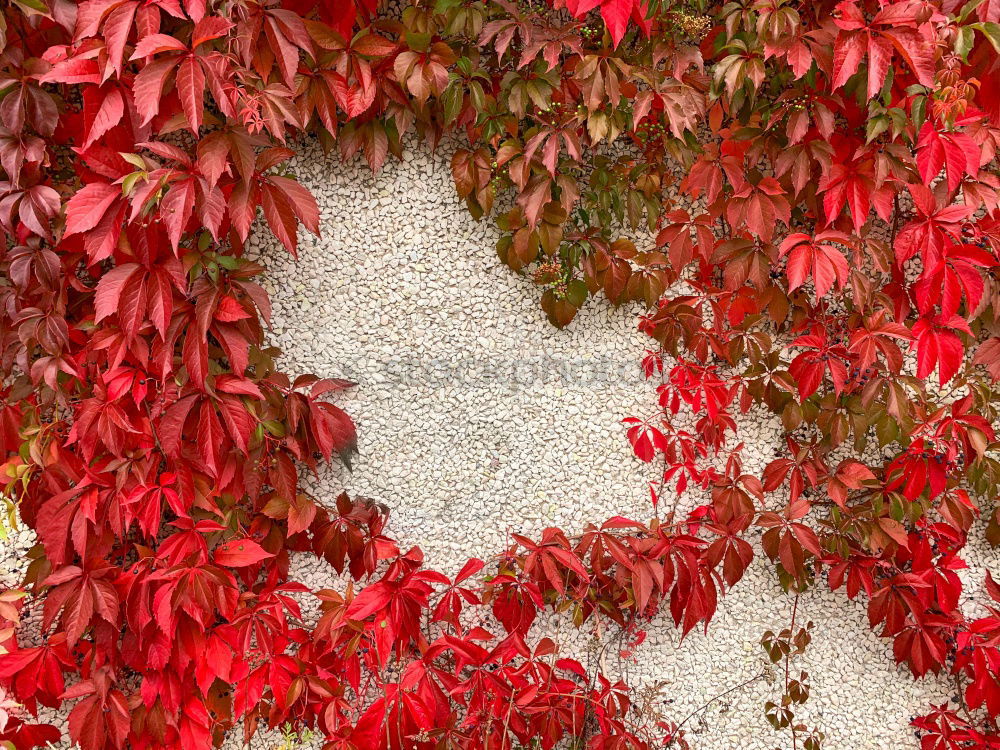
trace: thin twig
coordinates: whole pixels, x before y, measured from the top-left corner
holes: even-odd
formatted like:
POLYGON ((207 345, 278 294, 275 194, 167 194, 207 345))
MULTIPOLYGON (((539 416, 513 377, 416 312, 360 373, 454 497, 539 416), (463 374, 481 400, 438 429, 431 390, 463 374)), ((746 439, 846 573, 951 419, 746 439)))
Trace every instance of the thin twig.
MULTIPOLYGON (((784 676, 784 686, 785 694, 788 695, 790 664, 792 652, 791 645, 795 637, 794 632, 799 601, 800 596, 800 592, 796 591, 793 603, 792 614, 789 629, 789 648, 785 655, 784 676)), ((793 722, 790 727, 792 740, 792 750, 796 750, 797 744, 797 731, 793 722)))
POLYGON ((767 671, 763 669, 760 673, 738 684, 715 696, 691 712, 680 722, 672 733, 672 737, 679 736, 680 731, 685 724, 696 715, 704 711, 715 702, 765 677, 767 671))

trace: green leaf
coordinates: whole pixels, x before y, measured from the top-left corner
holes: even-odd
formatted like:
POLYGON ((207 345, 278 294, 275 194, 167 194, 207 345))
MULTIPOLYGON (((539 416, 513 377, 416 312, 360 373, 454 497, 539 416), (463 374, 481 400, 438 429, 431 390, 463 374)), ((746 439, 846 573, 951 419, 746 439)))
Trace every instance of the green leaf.
POLYGON ((751 140, 758 138, 761 134, 763 132, 761 128, 755 127, 740 127, 732 134, 732 140, 738 141, 751 140))
POLYGON ((911 108, 911 115, 916 131, 919 132, 924 122, 926 115, 926 96, 919 96, 914 98, 911 108))
POLYGON ((18 6, 27 16, 40 15, 51 18, 48 6, 40 0, 14 0, 14 4, 18 6))
POLYGON ((140 170, 145 170, 147 165, 143 158, 139 154, 124 152, 119 152, 119 155, 127 162, 140 170))
POLYGON ((583 304, 587 297, 588 292, 586 284, 582 279, 574 279, 567 284, 566 300, 575 307, 579 308, 583 304))
POLYGON ((279 438, 283 438, 287 433, 284 424, 277 420, 266 420, 259 423, 273 436, 279 438))
POLYGON ((145 179, 147 175, 145 171, 137 171, 132 173, 131 173, 124 178, 122 182, 122 194, 126 196, 130 195, 139 179, 145 179))
POLYGON ((964 26, 959 28, 955 38, 954 47, 954 52, 964 60, 966 60, 969 52, 974 44, 974 29, 969 26, 964 26))
POLYGON ((441 101, 443 106, 444 121, 449 124, 456 119, 461 111, 463 98, 460 82, 454 82, 446 88, 441 97, 441 101))
POLYGON ((961 23, 965 21, 973 11, 981 5, 985 0, 969 0, 971 1, 965 4, 959 14, 955 18, 956 22, 961 23))
MULTIPOLYGON (((229 271, 239 270, 240 264, 239 258, 229 255, 220 254, 216 256, 216 262, 222 267, 229 271)), ((208 235, 207 231, 204 235, 208 235)))
POLYGON ((882 114, 868 119, 866 126, 866 143, 870 143, 889 128, 890 120, 887 115, 882 114))
POLYGON ((432 33, 422 33, 407 31, 405 34, 406 45, 412 50, 416 52, 426 52, 429 48, 433 38, 432 33))
POLYGON ((901 108, 893 107, 887 112, 892 123, 894 138, 904 131, 909 123, 909 120, 906 114, 901 108))
POLYGON ((980 31, 992 45, 996 51, 1000 52, 1000 24, 992 22, 973 23, 970 27, 980 31))
POLYGON ((477 111, 481 111, 485 108, 486 98, 482 85, 476 81, 470 82, 469 89, 470 99, 473 106, 477 111))
POLYGON ((884 106, 888 106, 891 102, 891 91, 894 79, 894 70, 890 65, 882 87, 879 93, 879 99, 882 101, 884 106))

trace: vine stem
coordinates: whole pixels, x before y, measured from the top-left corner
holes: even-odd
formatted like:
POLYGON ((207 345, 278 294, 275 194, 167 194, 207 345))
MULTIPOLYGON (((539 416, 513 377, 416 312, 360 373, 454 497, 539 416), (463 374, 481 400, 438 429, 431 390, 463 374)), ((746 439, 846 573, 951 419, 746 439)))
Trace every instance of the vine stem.
POLYGON ((956 690, 956 695, 961 699, 959 703, 960 709, 965 716, 967 721, 971 724, 976 724, 974 717, 970 713, 967 703, 964 698, 965 692, 961 678, 961 674, 954 674, 954 682, 956 690))
POLYGON ((760 673, 716 695, 686 715, 671 734, 672 737, 677 737, 685 724, 694 717, 705 710, 714 703, 731 694, 763 678, 767 672, 763 669, 760 673))
MULTIPOLYGON (((797 612, 800 596, 800 592, 796 590, 794 598, 791 617, 791 621, 789 627, 789 651, 785 654, 784 675, 784 687, 786 696, 788 692, 791 653, 790 645, 795 636, 794 631, 796 620, 797 612)), ((794 722, 790 725, 792 741, 792 750, 796 750, 797 746, 797 734, 794 722)))
MULTIPOLYGON (((666 476, 669 466, 669 462, 666 452, 664 452, 663 459, 663 468, 657 491, 657 502, 662 496, 666 481, 666 476)), ((661 346, 659 350, 660 364, 660 380, 661 386, 666 386, 667 382, 667 375, 663 363, 663 358, 667 353, 665 349, 661 346)), ((669 521, 673 522, 676 510, 679 500, 679 493, 674 499, 670 513, 667 517, 669 521)), ((657 520, 660 520, 659 510, 657 506, 655 510, 657 520)), ((665 408, 660 413, 666 415, 665 408)))

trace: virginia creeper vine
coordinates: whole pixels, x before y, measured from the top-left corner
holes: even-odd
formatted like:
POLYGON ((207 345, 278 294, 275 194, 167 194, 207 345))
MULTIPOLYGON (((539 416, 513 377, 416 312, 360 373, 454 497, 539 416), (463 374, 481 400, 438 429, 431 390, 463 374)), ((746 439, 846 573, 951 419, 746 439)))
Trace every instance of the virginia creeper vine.
MULTIPOLYGON (((913 721, 923 750, 1000 746, 1000 587, 986 576, 987 615, 972 618, 959 607, 961 551, 968 542, 1000 542, 996 380, 1000 378, 1000 233, 995 156, 1000 130, 1000 6, 992 0, 664 2, 660 0, 415 0, 393 18, 370 0, 9 0, 0 29, 0 269, 0 357, 4 378, 0 426, 6 496, 38 537, 22 592, 1 593, 0 741, 25 749, 58 738, 55 728, 32 720, 39 706, 70 704, 69 735, 85 749, 218 747, 227 731, 290 726, 322 733, 328 749, 553 747, 573 737, 592 750, 648 749, 686 742, 677 724, 639 709, 626 685, 557 653, 552 641, 528 633, 542 610, 640 643, 645 623, 664 605, 683 634, 704 625, 753 559, 752 528, 786 590, 826 585, 866 601, 870 621, 914 675, 949 672, 961 687, 956 705, 935 706, 913 721), (283 166, 304 132, 378 169, 412 131, 436 144, 448 129, 466 137, 451 161, 457 192, 478 220, 497 212, 500 260, 538 284, 543 313, 565 327, 591 295, 643 306, 640 328, 654 341, 641 366, 661 381, 655 418, 627 417, 625 430, 639 460, 664 462, 650 524, 616 517, 572 537, 558 528, 514 541, 492 561, 470 560, 454 581, 424 565, 420 549, 400 550, 385 533, 386 509, 360 498, 322 509, 299 487, 298 470, 353 451, 355 426, 331 400, 347 381, 282 375, 263 339, 270 303, 242 249, 258 218, 292 254, 300 231, 320 231, 318 204, 283 166), (736 417, 758 407, 781 417, 783 445, 760 477, 745 470, 736 417), (295 597, 312 593, 288 578, 290 552, 318 554, 353 583, 318 593, 323 615, 306 624, 295 597), (40 611, 40 641, 25 642, 16 624, 40 611)), ((810 637, 794 620, 785 633, 765 635, 761 645, 784 668, 783 697, 766 714, 795 747, 818 748, 823 735, 794 718, 809 689, 789 664, 810 637)))

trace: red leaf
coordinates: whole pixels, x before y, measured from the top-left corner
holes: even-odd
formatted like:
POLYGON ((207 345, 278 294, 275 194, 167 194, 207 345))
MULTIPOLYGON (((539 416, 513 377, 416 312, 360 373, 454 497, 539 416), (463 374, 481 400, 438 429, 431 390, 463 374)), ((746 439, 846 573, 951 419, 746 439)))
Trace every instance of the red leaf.
POLYGON ((930 120, 922 126, 918 140, 916 158, 922 181, 928 186, 944 167, 949 191, 955 191, 965 174, 974 175, 978 172, 980 160, 980 149, 968 134, 957 132, 938 132, 930 120))
MULTIPOLYGON (((796 233, 788 236, 780 245, 780 255, 788 255, 788 262, 786 272, 789 282, 789 292, 793 291, 804 283, 809 274, 813 276, 816 300, 823 297, 836 282, 838 288, 842 288, 848 277, 848 263, 844 254, 832 245, 817 243, 806 234, 796 233)), ((829 232, 820 234, 816 239, 847 239, 829 232)))
POLYGON ((199 61, 193 55, 185 58, 178 68, 176 78, 176 86, 190 128, 196 135, 202 123, 203 101, 206 79, 204 71, 199 61))
POLYGON ((481 560, 477 558, 472 558, 466 562, 455 578, 454 583, 457 584, 469 578, 477 573, 485 567, 485 563, 481 560))
POLYGON ((221 16, 207 16, 198 21, 192 33, 191 47, 193 49, 206 42, 223 37, 223 36, 236 25, 221 16))
POLYGON ((160 203, 159 213, 167 230, 167 236, 173 251, 177 251, 184 230, 190 218, 195 202, 195 191, 193 179, 183 179, 174 183, 164 196, 160 203))
MULTIPOLYGON (((206 399, 202 401, 199 416, 199 437, 197 445, 199 453, 204 461, 205 466, 213 476, 218 476, 220 467, 222 463, 222 452, 226 448, 225 433, 210 400, 206 399)), ((189 336, 189 339, 198 337, 189 336)))
POLYGON ((991 599, 995 602, 1000 603, 1000 585, 997 584, 993 578, 989 570, 987 570, 984 585, 987 592, 991 599))
POLYGON ((635 4, 635 0, 604 0, 601 4, 601 15, 606 24, 615 46, 619 44, 625 33, 629 18, 632 14, 635 4))
POLYGON ((146 36, 138 42, 130 59, 133 61, 170 51, 177 52, 186 52, 187 48, 181 41, 168 34, 160 33, 154 33, 146 36))
POLYGON ((1000 337, 992 337, 981 344, 976 351, 974 362, 987 368, 993 380, 1000 380, 1000 337))
POLYGON ((834 51, 833 84, 834 88, 840 88, 846 83, 848 79, 856 73, 867 51, 867 40, 863 34, 851 33, 844 34, 840 33, 837 38, 834 51))
POLYGON ((123 97, 119 88, 111 88, 102 97, 100 106, 89 122, 87 137, 82 146, 84 150, 90 147, 93 143, 121 121, 125 110, 123 97))
POLYGON ((190 412, 197 400, 197 396, 191 395, 177 401, 170 406, 160 420, 157 430, 157 436, 166 455, 170 457, 177 457, 179 454, 184 425, 190 412))
POLYGON ((264 215, 272 232, 287 250, 294 256, 296 255, 297 243, 297 227, 295 211, 285 193, 263 184, 261 193, 264 215))
POLYGON ((102 182, 95 182, 87 185, 74 194, 68 203, 66 209, 67 218, 65 236, 87 231, 95 228, 107 212, 109 208, 121 195, 121 190, 118 186, 102 182))
POLYGON ((245 454, 252 434, 257 424, 256 420, 248 411, 242 400, 235 396, 223 394, 219 396, 220 411, 230 436, 238 449, 245 454))
POLYGON ((391 592, 386 584, 379 582, 365 587, 351 603, 347 609, 346 616, 353 620, 363 620, 386 607, 391 602, 391 592))
POLYGON ((134 79, 133 92, 136 109, 140 114, 142 124, 147 124, 158 114, 163 91, 167 77, 177 64, 177 57, 165 57, 154 61, 141 69, 134 79))
MULTIPOLYGON (((288 200, 295 215, 307 230, 317 236, 320 234, 318 205, 312 193, 297 181, 292 179, 275 175, 269 175, 266 180, 267 184, 281 191, 288 200)), ((265 194, 268 189, 265 185, 265 194)))
POLYGON ((660 430, 635 418, 627 418, 624 422, 630 426, 627 432, 627 436, 637 457, 644 462, 651 462, 658 451, 662 451, 666 446, 666 439, 660 430))
POLYGON ((275 556, 262 548, 259 544, 248 538, 228 541, 215 549, 213 559, 216 564, 227 567, 244 567, 252 565, 275 556))
POLYGON ((298 494, 290 504, 288 510, 287 522, 289 535, 298 533, 304 531, 309 528, 316 516, 317 512, 317 508, 315 504, 304 495, 298 494))

